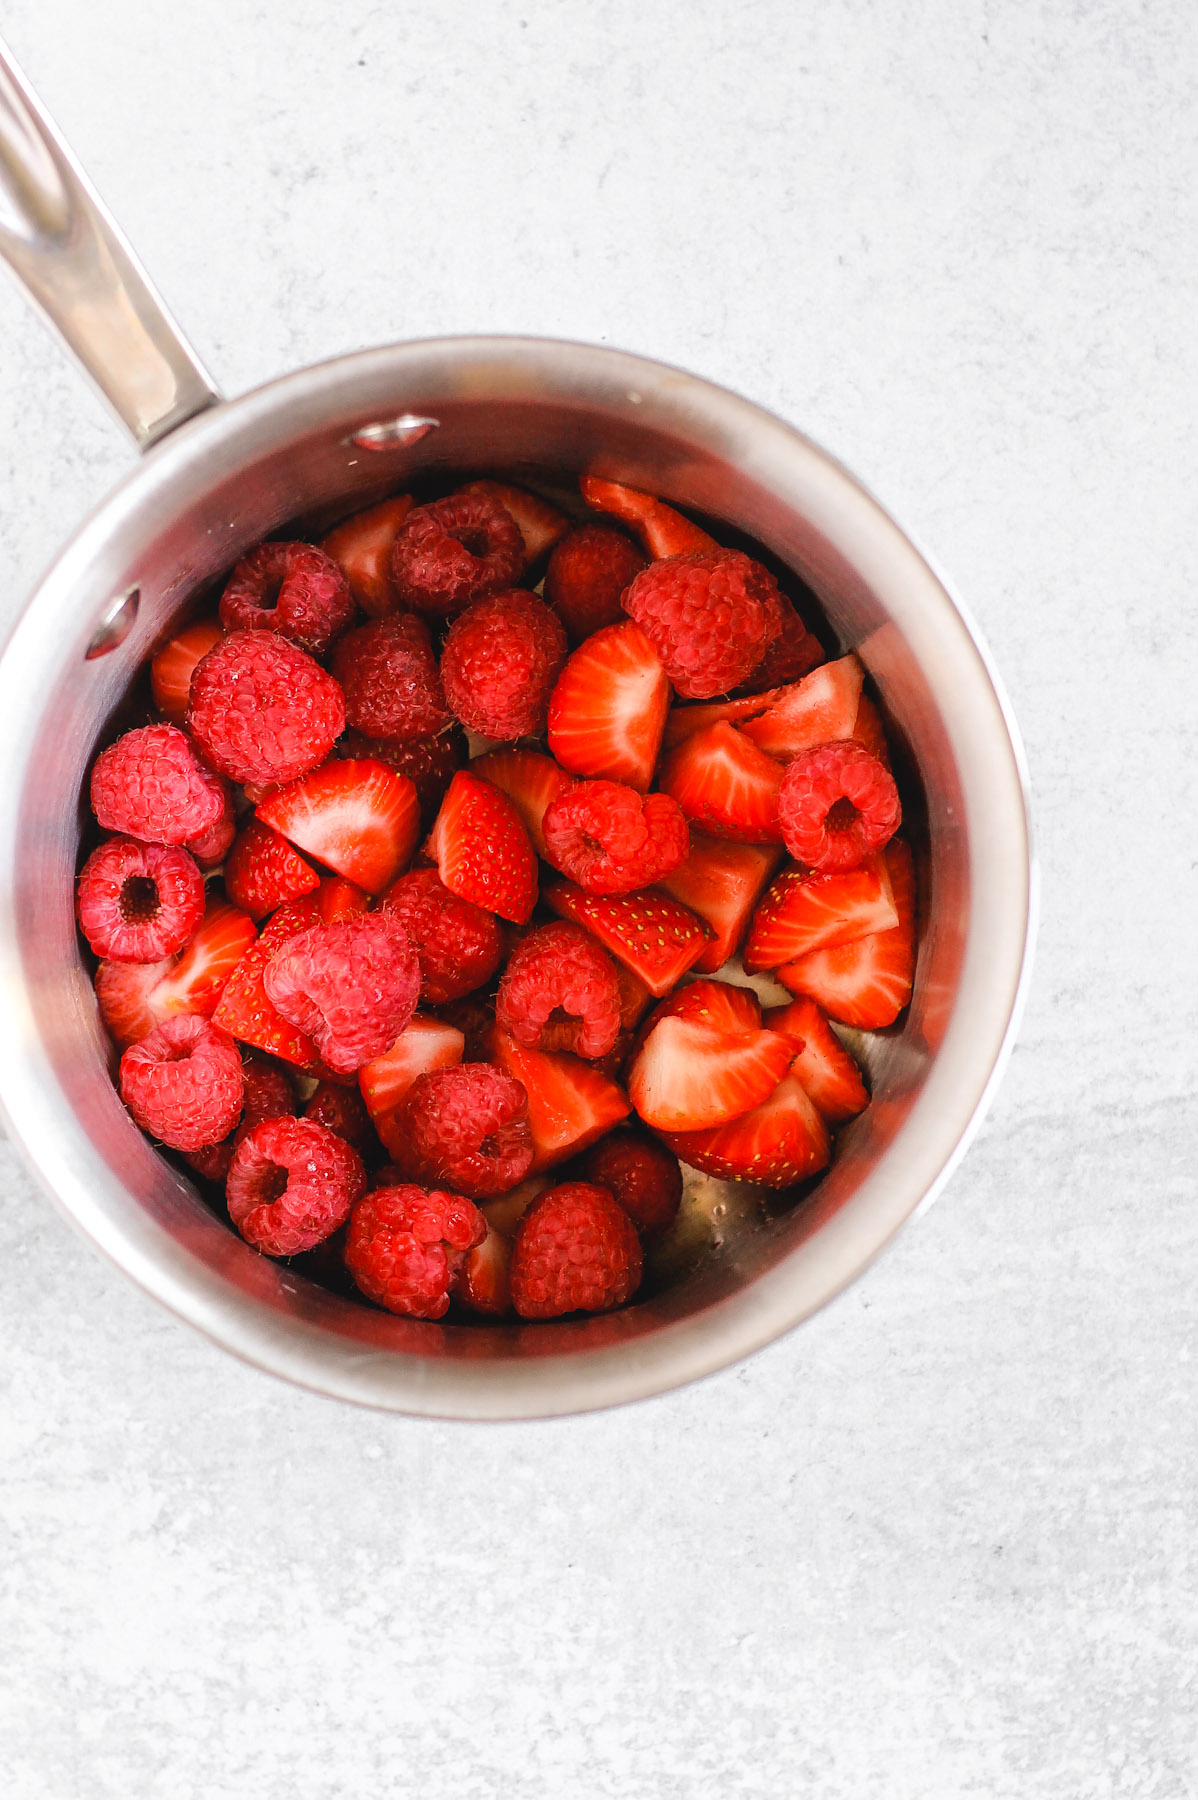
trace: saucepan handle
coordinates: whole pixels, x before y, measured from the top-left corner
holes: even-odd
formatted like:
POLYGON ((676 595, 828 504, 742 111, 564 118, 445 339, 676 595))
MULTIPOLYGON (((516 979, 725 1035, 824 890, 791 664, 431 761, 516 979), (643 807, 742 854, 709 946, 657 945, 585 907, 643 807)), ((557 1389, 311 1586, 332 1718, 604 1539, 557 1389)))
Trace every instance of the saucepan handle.
POLYGON ((103 394, 141 449, 149 446, 179 424, 220 399, 218 391, 161 300, 133 252, 8 52, 0 41, 0 251, 29 295, 103 394))

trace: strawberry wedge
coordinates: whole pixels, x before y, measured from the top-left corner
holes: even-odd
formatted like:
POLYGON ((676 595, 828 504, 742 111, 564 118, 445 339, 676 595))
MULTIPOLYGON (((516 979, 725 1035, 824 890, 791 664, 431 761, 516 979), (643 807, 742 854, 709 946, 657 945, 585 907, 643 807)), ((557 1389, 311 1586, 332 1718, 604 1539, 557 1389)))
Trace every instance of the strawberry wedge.
POLYGON ((320 876, 284 837, 256 817, 239 833, 225 861, 224 874, 225 887, 231 899, 254 919, 259 920, 287 901, 319 887, 320 876))
POLYGON ((413 782, 372 758, 329 762, 264 799, 255 811, 258 818, 300 849, 370 894, 380 894, 404 870, 416 847, 420 826, 418 797, 413 782))
POLYGON ((243 911, 218 900, 211 900, 201 923, 188 945, 176 956, 148 965, 101 960, 95 976, 96 995, 109 1031, 121 1049, 139 1040, 165 1019, 177 1013, 214 1014, 227 983, 256 936, 253 922, 243 911))
POLYGON ((777 875, 755 912, 744 949, 744 968, 751 973, 780 967, 818 949, 849 943, 856 939, 893 928, 899 923, 886 861, 878 852, 855 869, 813 874, 792 865, 777 875))
POLYGON ((265 924, 257 940, 248 947, 227 981, 213 1017, 215 1023, 240 1041, 305 1070, 317 1070, 321 1065, 315 1042, 283 1018, 266 995, 264 983, 265 968, 283 942, 319 919, 320 894, 310 894, 280 908, 265 924))
POLYGON ((825 1121, 795 1073, 784 1077, 766 1101, 734 1120, 704 1131, 662 1132, 663 1140, 679 1159, 700 1171, 724 1179, 741 1180, 776 1189, 786 1189, 820 1172, 830 1162, 831 1148, 825 1121))
POLYGON ((587 506, 617 518, 633 528, 651 558, 658 559, 684 554, 711 550, 719 547, 711 536, 674 509, 651 495, 598 477, 584 476, 580 478, 580 490, 587 506))
POLYGON ((793 1041, 797 1051, 791 1069, 830 1126, 842 1125, 865 1109, 870 1099, 855 1059, 837 1037, 823 1011, 814 1000, 805 997, 765 1012, 764 1025, 793 1041))
POLYGON ((403 1154, 395 1144, 394 1113, 418 1075, 460 1063, 465 1045, 464 1034, 454 1027, 426 1014, 416 1013, 388 1051, 359 1069, 357 1079, 362 1096, 379 1137, 392 1156, 403 1154))
POLYGON ((908 844, 899 839, 892 839, 885 852, 899 924, 892 928, 836 947, 817 950, 777 969, 778 979, 794 994, 811 996, 834 1020, 864 1029, 881 1029, 893 1023, 910 998, 915 971, 916 949, 914 865, 908 844))
POLYGON ((654 997, 664 996, 698 959, 709 938, 706 929, 692 912, 668 896, 649 890, 613 897, 590 894, 570 882, 554 882, 542 895, 546 905, 558 915, 586 927, 605 949, 642 981, 654 997))
POLYGON ((495 784, 469 771, 458 771, 447 790, 426 846, 426 854, 436 862, 441 881, 453 893, 516 924, 526 924, 537 901, 537 858, 516 806, 495 784))
POLYGON ((663 737, 664 749, 672 749, 709 725, 723 721, 734 724, 759 716, 776 704, 786 691, 782 686, 749 697, 713 702, 703 702, 673 707, 668 714, 663 737))
POLYGON ((714 933, 693 966, 698 973, 715 973, 739 949, 762 891, 782 856, 780 847, 751 845, 707 837, 692 829, 688 857, 672 874, 656 885, 699 916, 714 933))
POLYGON ((391 575, 391 557, 396 537, 413 504, 411 495, 399 495, 350 517, 326 536, 320 548, 341 568, 355 600, 370 617, 376 618, 397 612, 400 608, 399 596, 391 575))
POLYGON ((761 751, 742 731, 721 720, 693 734, 668 755, 661 770, 660 787, 675 800, 688 820, 708 834, 746 843, 775 844, 782 842, 778 816, 778 793, 784 766, 761 751))
POLYGON ((576 775, 617 781, 647 793, 662 740, 670 694, 670 683, 648 638, 632 620, 598 629, 575 650, 565 663, 551 697, 548 715, 548 745, 560 766, 576 775))
POLYGON ((698 1131, 738 1117, 766 1100, 783 1078, 795 1053, 790 1041, 766 1029, 733 1031, 669 1015, 654 1025, 629 1071, 629 1096, 642 1119, 658 1131, 698 1131))
POLYGON ((852 654, 820 666, 788 690, 771 709, 744 722, 742 730, 762 751, 781 762, 791 760, 801 752, 821 744, 852 736, 861 698, 864 671, 857 657, 852 654))
POLYGON ((551 757, 530 750, 499 748, 472 760, 470 772, 491 782, 509 798, 516 809, 538 856, 544 860, 548 858, 543 832, 543 819, 547 808, 574 782, 551 757))
POLYGON ((644 1036, 663 1018, 675 1017, 713 1029, 740 1033, 759 1030, 764 1022, 757 994, 752 989, 733 983, 706 979, 690 982, 677 988, 656 1007, 648 1020, 644 1036))
POLYGON ((155 655, 151 664, 151 687, 155 705, 168 721, 181 727, 185 724, 190 698, 191 676, 197 664, 225 635, 223 628, 216 619, 205 619, 186 626, 155 655))
POLYGON ((583 1150, 627 1116, 631 1109, 629 1099, 617 1084, 581 1059, 566 1053, 551 1053, 521 1046, 497 1026, 492 1036, 494 1060, 499 1067, 522 1083, 528 1095, 528 1122, 535 1149, 531 1172, 535 1173, 583 1150))

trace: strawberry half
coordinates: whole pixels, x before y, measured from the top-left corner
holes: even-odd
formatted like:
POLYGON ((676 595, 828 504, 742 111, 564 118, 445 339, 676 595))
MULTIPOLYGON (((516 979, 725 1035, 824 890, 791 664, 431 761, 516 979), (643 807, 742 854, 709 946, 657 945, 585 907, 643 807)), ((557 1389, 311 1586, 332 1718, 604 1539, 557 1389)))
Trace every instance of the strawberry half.
POLYGON ((151 686, 155 706, 168 721, 180 727, 185 725, 190 698, 191 676, 197 664, 226 634, 217 619, 204 619, 187 626, 168 642, 153 658, 151 664, 151 686))
POLYGON ((523 1047, 497 1026, 492 1036, 494 1062, 524 1085, 528 1096, 528 1122, 535 1149, 532 1173, 547 1168, 585 1149, 628 1115, 631 1109, 628 1097, 617 1084, 581 1059, 566 1053, 552 1053, 523 1047))
POLYGON ((231 900, 254 919, 259 920, 287 901, 318 888, 320 876, 280 834, 258 819, 251 819, 236 839, 226 859, 224 873, 225 886, 231 900))
POLYGON ((831 1149, 826 1123, 797 1077, 791 1073, 782 1079, 767 1100, 739 1118, 705 1131, 662 1132, 663 1141, 684 1163, 721 1179, 741 1180, 783 1190, 820 1172, 830 1161, 831 1149))
POLYGON ((288 938, 316 921, 320 915, 320 894, 309 894, 280 908, 267 922, 256 941, 248 947, 229 978, 213 1016, 214 1022, 235 1038, 305 1070, 318 1070, 321 1066, 316 1044, 281 1016, 266 995, 263 980, 265 969, 275 952, 288 938))
POLYGON ((515 807, 538 856, 548 861, 543 832, 543 819, 547 808, 574 782, 551 757, 529 750, 500 748, 474 759, 470 771, 491 782, 509 798, 515 807))
POLYGON ((719 548, 712 537, 681 514, 655 497, 614 482, 591 476, 582 476, 580 480, 580 490, 587 505, 593 509, 613 516, 632 526, 651 558, 658 559, 719 548))
POLYGON ((663 747, 669 751, 709 725, 723 721, 733 724, 756 717, 770 709, 787 691, 782 687, 776 687, 748 697, 714 702, 703 702, 674 706, 668 714, 663 737, 663 747))
POLYGON ((629 1072, 629 1095, 637 1111, 647 1124, 665 1132, 700 1130, 736 1118, 762 1103, 774 1090, 787 1071, 795 1050, 788 1040, 766 1029, 729 1030, 670 1015, 657 1023, 649 1033, 629 1072))
POLYGON ((485 494, 504 507, 519 527, 525 548, 525 574, 545 557, 549 552, 569 531, 572 523, 568 516, 539 496, 519 486, 486 478, 467 483, 459 492, 485 494))
POLYGON ((380 1138, 392 1156, 403 1154, 395 1146, 394 1113, 418 1075, 460 1063, 465 1045, 464 1034, 452 1026, 426 1014, 416 1013, 388 1051, 359 1069, 357 1077, 362 1097, 380 1138))
POLYGON ((454 1298, 472 1311, 487 1317, 504 1317, 512 1311, 510 1276, 512 1241, 488 1222, 487 1234, 483 1242, 466 1253, 454 1282, 452 1291, 454 1298))
POLYGON ((399 596, 391 576, 391 556, 396 537, 413 504, 411 495, 399 495, 357 513, 332 530, 324 539, 320 547, 341 568, 355 600, 365 613, 374 618, 386 616, 400 610, 399 596))
POLYGON ((626 784, 643 793, 648 791, 661 743, 670 698, 670 684, 654 648, 639 627, 631 620, 595 631, 567 659, 550 698, 547 733, 550 750, 563 768, 580 776, 605 778, 626 784))
POLYGON ((744 968, 751 973, 779 967, 822 947, 831 947, 895 927, 898 919, 885 858, 876 852, 855 869, 814 874, 792 865, 776 876, 754 915, 744 950, 744 968))
POLYGON ((784 696, 766 712, 743 723, 744 733, 766 754, 784 762, 815 746, 852 736, 861 698, 864 671, 857 657, 852 654, 822 665, 785 692, 784 696))
POLYGON ((189 944, 177 955, 151 965, 101 961, 96 971, 95 989, 105 1022, 113 1038, 122 1049, 139 1040, 165 1019, 177 1013, 214 1014, 228 981, 255 938, 254 922, 243 912, 219 900, 210 900, 205 916, 189 944))
POLYGON ((257 817, 302 850, 369 893, 377 895, 390 885, 410 860, 419 837, 419 805, 414 783, 373 758, 331 761, 268 797, 257 808, 257 817))
POLYGON ((368 910, 370 905, 370 895, 352 882, 340 876, 326 876, 321 879, 319 891, 315 898, 315 915, 323 924, 332 924, 368 910))
POLYGON ((675 1017, 713 1029, 741 1033, 761 1029, 763 1021, 759 1000, 753 989, 733 983, 707 979, 690 982, 677 988, 658 1005, 650 1016, 644 1036, 663 1018, 675 1017))
POLYGON ((468 771, 458 771, 447 790, 426 847, 426 854, 436 862, 440 879, 450 891, 514 923, 523 924, 529 919, 537 899, 537 865, 535 853, 516 806, 495 784, 468 771))
POLYGON ((738 950, 749 925, 754 906, 782 856, 780 847, 744 844, 707 837, 692 829, 688 855, 683 864, 657 886, 697 914, 714 933, 693 966, 698 973, 715 973, 738 950))
POLYGON ((693 734, 667 756, 661 772, 660 787, 677 802, 687 819, 708 833, 741 842, 775 844, 782 842, 778 816, 778 791, 784 767, 765 754, 738 729, 721 720, 693 734))
POLYGON ((768 1009, 763 1017, 766 1027, 788 1037, 797 1049, 791 1069, 830 1126, 845 1123, 865 1109, 870 1100, 857 1063, 835 1033, 822 1010, 813 999, 802 997, 785 1006, 768 1009))
POLYGON ((669 897, 649 889, 617 897, 595 896, 564 880, 548 887, 542 896, 550 910, 587 928, 611 954, 634 973, 656 998, 666 994, 698 958, 708 940, 706 930, 692 912, 669 897))
POLYGON ((777 978, 793 993, 813 997, 834 1020, 864 1029, 881 1029, 893 1023, 910 998, 915 971, 916 951, 915 887, 913 860, 909 846, 901 839, 892 839, 885 853, 899 923, 891 929, 832 948, 823 948, 777 969, 777 978))
POLYGON ((882 719, 872 701, 863 694, 860 700, 851 735, 858 742, 887 769, 891 767, 888 744, 882 719))

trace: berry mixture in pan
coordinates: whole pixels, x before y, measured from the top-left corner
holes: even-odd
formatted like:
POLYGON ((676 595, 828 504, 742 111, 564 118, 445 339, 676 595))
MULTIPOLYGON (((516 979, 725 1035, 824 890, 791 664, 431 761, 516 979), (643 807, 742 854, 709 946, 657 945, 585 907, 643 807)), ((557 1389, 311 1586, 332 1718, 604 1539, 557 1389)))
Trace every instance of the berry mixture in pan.
POLYGON ((150 666, 154 714, 100 751, 88 790, 98 835, 78 877, 78 923, 95 960, 96 1001, 119 1055, 118 1092, 140 1128, 183 1161, 249 1244, 270 1257, 318 1255, 372 1304, 414 1319, 551 1319, 633 1303, 645 1264, 685 1207, 683 1169, 801 1195, 835 1156, 835 1135, 870 1104, 861 1070, 836 1027, 890 1027, 910 1000, 916 953, 916 880, 883 725, 855 655, 831 656, 773 572, 651 495, 585 476, 574 509, 499 480, 476 480, 420 503, 402 494, 346 519, 321 542, 263 542, 237 563, 208 616, 182 626, 150 666))

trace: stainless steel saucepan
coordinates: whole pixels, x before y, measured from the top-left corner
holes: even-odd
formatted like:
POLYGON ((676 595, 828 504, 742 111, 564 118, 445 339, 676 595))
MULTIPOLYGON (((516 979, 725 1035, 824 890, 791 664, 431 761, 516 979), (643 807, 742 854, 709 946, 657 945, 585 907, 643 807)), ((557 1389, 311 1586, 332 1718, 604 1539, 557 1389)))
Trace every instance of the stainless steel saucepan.
POLYGON ((688 373, 608 349, 537 339, 475 337, 397 344, 319 363, 231 401, 222 400, 12 61, 0 51, 0 250, 145 452, 135 468, 66 546, 27 604, 0 660, 0 1094, 8 1129, 49 1194, 108 1257, 170 1309, 246 1360, 324 1393, 402 1412, 464 1418, 536 1417, 599 1407, 664 1391, 744 1357, 805 1319, 853 1280, 944 1182, 973 1134, 1010 1047, 1028 960, 1034 892, 1025 783, 1017 732, 984 650, 940 576, 876 500, 827 452, 762 408, 688 373), (754 536, 816 591, 841 641, 864 659, 921 791, 922 927, 915 998, 901 1026, 868 1042, 874 1103, 841 1137, 837 1161, 811 1197, 792 1209, 765 1208, 750 1191, 702 1181, 689 1193, 671 1282, 621 1313, 553 1324, 457 1326, 404 1321, 334 1295, 245 1246, 137 1130, 118 1099, 73 919, 81 793, 94 747, 135 674, 194 596, 252 544, 300 514, 348 512, 421 475, 490 470, 533 476, 586 469, 654 492, 754 536))

